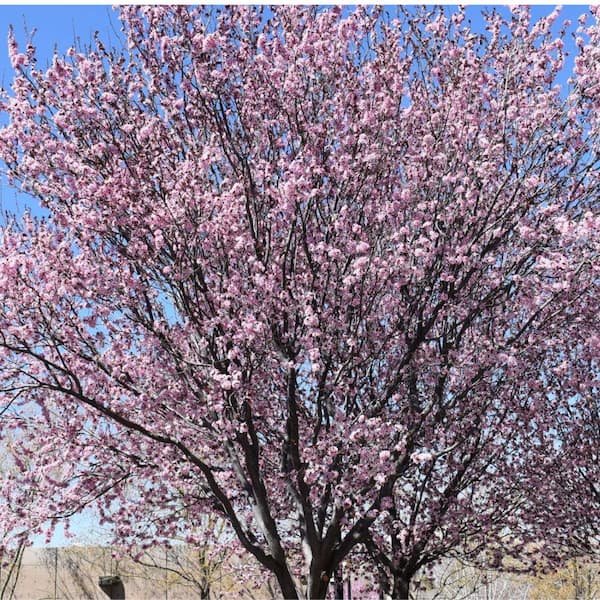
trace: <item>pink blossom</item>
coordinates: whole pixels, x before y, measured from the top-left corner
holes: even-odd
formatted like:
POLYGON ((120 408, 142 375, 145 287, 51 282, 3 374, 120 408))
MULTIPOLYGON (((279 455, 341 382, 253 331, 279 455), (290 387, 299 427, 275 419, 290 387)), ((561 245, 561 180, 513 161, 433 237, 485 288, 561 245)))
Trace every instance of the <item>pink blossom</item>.
POLYGON ((417 452, 410 455, 411 460, 416 464, 421 464, 433 461, 433 455, 429 452, 417 452))

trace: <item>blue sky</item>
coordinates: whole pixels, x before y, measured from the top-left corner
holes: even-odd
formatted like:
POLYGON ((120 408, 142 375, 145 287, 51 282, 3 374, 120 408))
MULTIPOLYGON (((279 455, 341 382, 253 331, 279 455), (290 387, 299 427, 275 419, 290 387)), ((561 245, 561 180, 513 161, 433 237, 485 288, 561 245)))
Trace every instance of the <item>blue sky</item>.
POLYGON ((94 30, 100 31, 103 39, 111 38, 117 40, 113 28, 118 32, 120 25, 118 19, 118 12, 108 5, 89 5, 83 6, 63 5, 59 6, 43 5, 22 5, 10 6, 0 5, 0 73, 5 77, 12 73, 7 57, 6 39, 8 27, 12 24, 19 40, 25 40, 25 31, 36 29, 34 40, 42 57, 51 57, 57 43, 59 52, 63 52, 79 38, 82 45, 90 44, 93 40, 94 30))
MULTIPOLYGON (((42 61, 51 57, 56 44, 60 53, 65 50, 78 38, 83 46, 93 41, 93 32, 98 30, 104 42, 116 42, 120 25, 118 18, 118 10, 114 10, 110 5, 62 5, 58 6, 46 5, 0 5, 0 83, 6 87, 11 77, 11 69, 7 56, 6 38, 9 25, 13 25, 19 41, 25 40, 25 31, 37 30, 33 38, 42 61)), ((563 18, 569 18, 576 24, 577 17, 588 8, 584 5, 566 5, 562 11, 563 18)), ((534 5, 531 13, 535 19, 552 11, 554 5, 534 5)), ((472 5, 467 9, 476 24, 482 21, 476 16, 481 10, 494 5, 472 5)))
MULTIPOLYGON (((20 44, 24 46, 30 32, 34 30, 33 41, 37 47, 40 68, 44 66, 51 60, 55 48, 62 54, 71 46, 85 47, 93 42, 94 31, 99 31, 102 39, 117 44, 120 26, 118 12, 109 5, 88 5, 84 6, 64 5, 59 6, 43 5, 0 5, 0 87, 9 89, 13 73, 8 57, 7 39, 9 26, 13 26, 15 34, 20 44)), ((36 202, 8 187, 4 180, 0 177, 0 212, 6 210, 20 214, 27 207, 32 207, 34 212, 40 214, 36 202)), ((6 121, 0 114, 0 124, 6 121)))
MULTIPOLYGON (((26 32, 36 30, 33 40, 38 50, 38 65, 43 66, 50 61, 55 48, 62 54, 72 45, 83 47, 93 42, 94 31, 99 31, 102 39, 107 46, 118 43, 120 25, 117 12, 107 5, 97 5, 75 6, 71 5, 53 6, 46 5, 36 6, 31 5, 11 6, 0 5, 0 87, 9 88, 13 73, 8 58, 6 39, 9 25, 13 25, 18 40, 23 45, 27 37, 26 32)), ((18 213, 28 206, 36 206, 30 200, 7 187, 0 178, 0 209, 18 213)), ((90 536, 98 541, 101 533, 93 527, 94 518, 88 514, 75 519, 73 530, 78 536, 80 542, 90 541, 90 536)), ((570 6, 564 7, 559 23, 568 18, 573 22, 572 31, 577 27, 577 17, 587 9, 583 6, 570 6)), ((480 27, 483 20, 479 17, 482 7, 470 6, 467 14, 472 18, 475 27, 480 27)), ((552 12, 552 6, 532 6, 532 12, 535 19, 552 12)), ((66 541, 60 530, 53 539, 50 545, 64 545, 66 541)), ((574 51, 572 40, 566 39, 568 46, 574 51)), ((0 125, 4 120, 0 114, 0 125)), ((36 540, 37 544, 41 544, 43 540, 36 540)))
MULTIPOLYGON (((0 81, 5 87, 11 76, 11 69, 7 56, 6 38, 9 25, 13 24, 19 41, 25 40, 25 31, 37 30, 34 37, 42 61, 51 57, 56 44, 60 53, 65 50, 78 38, 84 46, 92 41, 94 31, 98 30, 104 42, 116 41, 120 24, 118 20, 118 12, 109 5, 87 5, 83 6, 69 5, 52 6, 48 5, 0 5, 0 81)), ((571 19, 575 23, 578 16, 587 10, 586 6, 569 5, 563 7, 563 17, 571 19)), ((537 5, 531 8, 534 18, 550 13, 554 5, 537 5)), ((468 9, 476 24, 479 20, 475 16, 483 10, 493 5, 472 5, 468 9)))
MULTIPOLYGON (((43 66, 50 61, 55 48, 62 54, 72 45, 79 45, 83 47, 93 42, 94 31, 99 31, 101 38, 107 46, 118 42, 120 26, 118 12, 109 5, 62 5, 58 6, 46 5, 0 5, 0 87, 8 88, 12 79, 12 69, 8 60, 7 37, 9 25, 13 25, 18 41, 24 45, 27 39, 26 33, 36 29, 33 40, 37 48, 39 65, 43 66)), ((8 187, 0 177, 0 213, 4 210, 20 213, 28 206, 39 214, 36 202, 8 187)), ((565 18, 574 22, 570 30, 575 31, 578 16, 587 10, 586 6, 569 5, 563 7, 562 17, 558 20, 557 29, 565 18)), ((475 28, 482 27, 481 10, 493 5, 473 5, 468 8, 467 14, 472 20, 475 28)), ((532 15, 535 19, 552 12, 553 5, 532 5, 532 15)), ((566 39, 566 44, 573 47, 572 40, 566 39)), ((0 113, 0 126, 4 120, 0 113)), ((571 63, 567 61, 566 66, 568 70, 571 63)))

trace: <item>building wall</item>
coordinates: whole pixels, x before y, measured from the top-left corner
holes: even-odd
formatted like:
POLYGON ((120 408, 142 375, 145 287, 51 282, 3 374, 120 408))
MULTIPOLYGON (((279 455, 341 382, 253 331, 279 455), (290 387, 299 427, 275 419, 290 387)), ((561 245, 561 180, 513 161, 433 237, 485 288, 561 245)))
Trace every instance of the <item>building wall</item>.
POLYGON ((218 564, 209 560, 199 552, 184 546, 172 549, 158 548, 144 551, 142 559, 146 565, 141 565, 127 557, 118 559, 113 556, 111 547, 79 547, 39 549, 29 548, 24 552, 13 600, 106 600, 111 597, 132 600, 186 600, 204 597, 207 592, 211 599, 228 598, 273 598, 266 584, 262 589, 241 589, 238 581, 246 579, 253 567, 235 558, 229 558, 226 563, 218 564), (105 591, 99 586, 99 577, 119 575, 122 584, 105 591))

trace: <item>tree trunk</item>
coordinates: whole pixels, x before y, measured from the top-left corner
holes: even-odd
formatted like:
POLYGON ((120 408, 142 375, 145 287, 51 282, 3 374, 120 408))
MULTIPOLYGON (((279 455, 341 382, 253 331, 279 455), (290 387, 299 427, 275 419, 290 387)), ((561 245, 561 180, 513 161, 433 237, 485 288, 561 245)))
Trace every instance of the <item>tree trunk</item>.
POLYGON ((287 568, 279 568, 281 569, 276 569, 275 573, 282 595, 285 600, 298 600, 298 593, 294 582, 287 568))
POLYGON ((201 600, 210 600, 211 595, 210 590, 210 584, 205 584, 207 585, 201 585, 200 588, 200 596, 201 600))
POLYGON ((391 596, 392 600, 409 600, 410 596, 409 592, 410 586, 410 578, 400 575, 393 575, 393 587, 391 596))
POLYGON ((319 566, 313 564, 310 571, 306 593, 306 598, 309 600, 321 600, 325 598, 328 590, 331 577, 331 575, 325 571, 319 566))

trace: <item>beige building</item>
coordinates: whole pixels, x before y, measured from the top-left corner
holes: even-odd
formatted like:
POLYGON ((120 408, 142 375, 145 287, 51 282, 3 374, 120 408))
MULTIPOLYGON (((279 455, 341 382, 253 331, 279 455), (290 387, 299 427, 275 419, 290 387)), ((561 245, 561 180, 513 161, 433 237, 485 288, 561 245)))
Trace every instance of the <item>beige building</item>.
POLYGON ((240 589, 234 582, 245 577, 238 577, 253 567, 230 557, 224 564, 209 560, 202 550, 193 550, 185 546, 170 549, 156 548, 145 551, 136 563, 130 558, 116 558, 109 547, 27 548, 8 582, 9 568, 5 565, 0 572, 0 600, 106 600, 110 598, 133 600, 188 600, 192 598, 208 598, 212 600, 231 598, 263 599, 275 597, 267 581, 262 589, 240 589))

